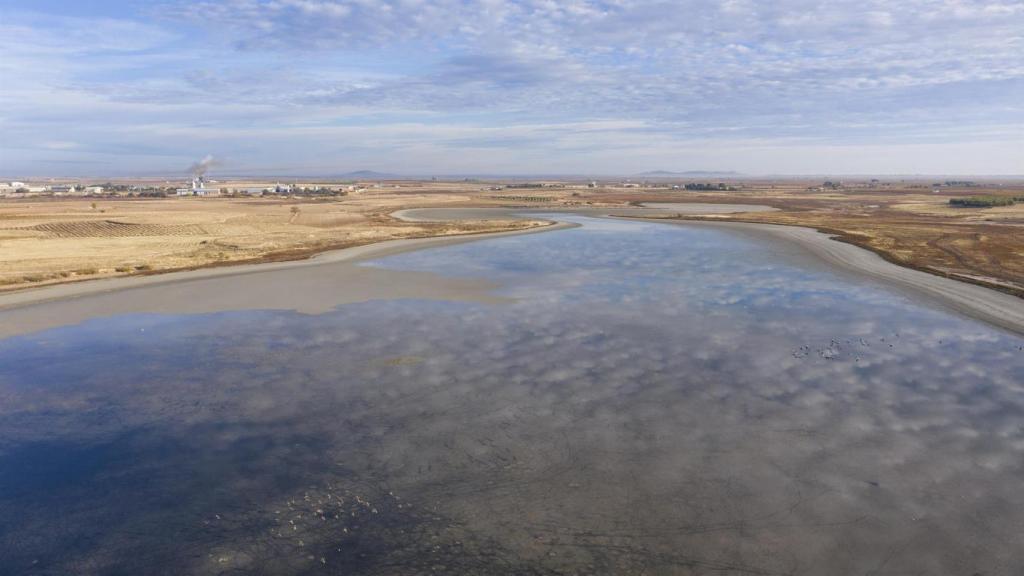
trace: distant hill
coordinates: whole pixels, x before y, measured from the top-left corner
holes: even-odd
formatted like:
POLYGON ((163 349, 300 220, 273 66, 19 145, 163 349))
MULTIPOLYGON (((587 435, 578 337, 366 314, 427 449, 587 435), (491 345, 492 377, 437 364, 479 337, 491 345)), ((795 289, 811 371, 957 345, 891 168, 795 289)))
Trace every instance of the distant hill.
POLYGON ((640 173, 636 175, 643 177, 687 177, 710 176, 718 177, 731 176, 736 176, 741 173, 734 171, 701 171, 697 170, 693 171, 674 172, 670 171, 657 170, 640 173))
POLYGON ((369 180, 399 179, 403 177, 393 174, 382 173, 370 170, 360 170, 341 174, 338 177, 346 179, 369 180))

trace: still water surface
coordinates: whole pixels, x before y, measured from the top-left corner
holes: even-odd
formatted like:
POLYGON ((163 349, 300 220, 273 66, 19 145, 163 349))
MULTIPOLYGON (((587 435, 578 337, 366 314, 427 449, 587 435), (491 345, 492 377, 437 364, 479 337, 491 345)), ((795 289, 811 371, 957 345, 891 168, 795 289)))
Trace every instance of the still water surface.
POLYGON ((1024 564, 1024 339, 919 303, 888 288, 827 269, 788 246, 716 229, 581 219, 583 228, 490 240, 392 256, 369 265, 496 280, 511 304, 395 300, 346 305, 322 316, 259 310, 187 316, 127 315, 0 340, 0 574, 623 574, 1021 574, 1024 564))

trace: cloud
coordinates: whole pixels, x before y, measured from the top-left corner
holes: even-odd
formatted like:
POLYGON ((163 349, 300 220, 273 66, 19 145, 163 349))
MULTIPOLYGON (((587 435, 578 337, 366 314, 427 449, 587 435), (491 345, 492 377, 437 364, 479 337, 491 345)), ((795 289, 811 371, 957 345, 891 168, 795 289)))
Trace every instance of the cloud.
MULTIPOLYGON (((76 154, 103 154, 108 140, 136 146, 135 127, 167 125, 201 138, 212 128, 226 135, 218 153, 240 159, 248 170, 275 156, 273 144, 239 140, 255 126, 285 134, 290 146, 301 145, 302 128, 314 126, 327 130, 371 121, 394 128, 410 123, 458 125, 465 134, 454 140, 419 135, 416 148, 442 150, 464 141, 465 170, 505 169, 494 157, 473 157, 475 141, 512 162, 530 157, 516 137, 483 141, 498 128, 518 129, 550 123, 550 149, 576 149, 577 136, 556 126, 591 121, 639 123, 660 136, 644 149, 631 145, 631 133, 592 142, 620 161, 610 164, 603 158, 583 165, 587 170, 633 171, 671 160, 658 168, 694 168, 705 159, 689 150, 698 140, 712 147, 750 140, 771 143, 802 172, 836 170, 841 164, 792 145, 878 146, 877 158, 902 158, 906 171, 1015 171, 1002 147, 1018 146, 1024 123, 1024 13, 1019 3, 930 0, 901 2, 656 2, 445 0, 434 2, 409 1, 228 0, 221 2, 165 2, 136 13, 126 6, 119 17, 65 17, 26 8, 5 12, 1 73, 17 80, 1 97, 5 109, 0 124, 22 147, 43 148, 40 132, 58 121, 67 139, 82 143, 76 154), (948 146, 933 162, 915 154, 913 147, 921 143, 948 146), (986 148, 984 153, 963 155, 955 146, 986 148), (1001 144, 985 135, 1002 130, 1001 144)), ((743 155, 716 168, 772 172, 773 155, 743 155)), ((180 142, 160 144, 178 165, 196 154, 180 142)), ((305 154, 324 167, 366 139, 328 153, 305 154)), ((387 162, 395 144, 381 136, 375 162, 387 162)), ((435 160, 401 159, 410 171, 428 171, 435 160)), ((886 171, 889 167, 865 161, 858 171, 886 171)), ((354 169, 367 160, 358 155, 341 169, 354 169)), ((579 160, 565 155, 547 159, 573 165, 579 160)), ((24 166, 25 157, 13 156, 7 163, 24 166)))

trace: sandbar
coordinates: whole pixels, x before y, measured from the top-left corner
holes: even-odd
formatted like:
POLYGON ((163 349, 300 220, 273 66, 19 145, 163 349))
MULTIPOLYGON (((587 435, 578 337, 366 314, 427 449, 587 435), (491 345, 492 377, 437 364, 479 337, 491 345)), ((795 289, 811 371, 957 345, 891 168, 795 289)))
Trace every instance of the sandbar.
POLYGON ((358 265, 364 261, 413 250, 450 245, 474 240, 573 227, 569 224, 554 224, 545 227, 494 233, 393 240, 321 253, 305 260, 252 264, 176 272, 151 276, 115 278, 50 286, 0 294, 0 338, 35 332, 113 315, 139 313, 195 314, 254 309, 292 310, 309 314, 325 313, 340 305, 373 300, 410 298, 498 303, 508 299, 492 294, 497 284, 481 279, 454 278, 425 272, 392 270, 358 265))

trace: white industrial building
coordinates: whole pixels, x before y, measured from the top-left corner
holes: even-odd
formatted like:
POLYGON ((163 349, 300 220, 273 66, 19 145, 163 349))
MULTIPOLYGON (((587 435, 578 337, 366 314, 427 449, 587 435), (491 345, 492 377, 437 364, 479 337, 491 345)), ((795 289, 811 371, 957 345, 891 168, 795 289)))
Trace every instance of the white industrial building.
POLYGON ((204 179, 201 175, 192 179, 192 183, 190 188, 180 188, 176 190, 177 196, 206 196, 216 193, 215 189, 206 188, 204 179))
POLYGON ((0 183, 0 193, 7 195, 11 195, 20 191, 35 194, 41 193, 46 191, 46 187, 38 185, 31 185, 18 181, 12 181, 8 183, 0 183))

